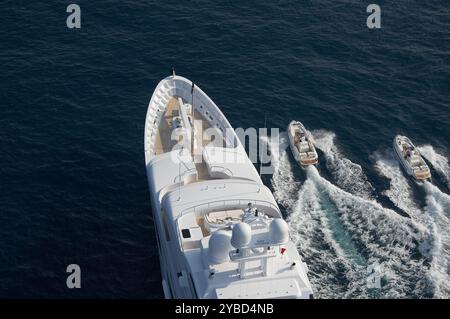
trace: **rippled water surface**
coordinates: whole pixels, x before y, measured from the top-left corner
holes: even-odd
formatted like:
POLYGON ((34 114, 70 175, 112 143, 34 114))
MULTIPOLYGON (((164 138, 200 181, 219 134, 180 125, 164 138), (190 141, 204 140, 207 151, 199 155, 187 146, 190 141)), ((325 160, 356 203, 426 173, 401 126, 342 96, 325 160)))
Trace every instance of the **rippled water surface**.
POLYGON ((320 154, 320 166, 303 172, 296 165, 291 155, 271 145, 276 165, 274 175, 263 179, 271 187, 289 222, 293 238, 310 269, 310 278, 318 298, 412 297, 450 297, 450 195, 449 143, 450 61, 450 6, 444 1, 381 1, 382 29, 370 30, 365 26, 367 2, 358 0, 257 1, 77 1, 82 10, 82 26, 79 31, 65 28, 67 1, 30 2, 5 0, 0 5, 0 100, 0 297, 161 297, 160 273, 143 157, 143 126, 148 102, 156 85, 174 66, 179 74, 194 80, 221 108, 234 127, 261 127, 267 113, 267 126, 284 129, 292 118, 300 120, 313 132, 320 154), (432 167, 434 184, 416 185, 404 176, 391 149, 392 138, 399 133, 410 136, 432 167), (72 262, 82 267, 82 290, 67 290, 65 267, 72 262), (374 267, 381 273, 380 289, 367 286, 367 272, 374 267))

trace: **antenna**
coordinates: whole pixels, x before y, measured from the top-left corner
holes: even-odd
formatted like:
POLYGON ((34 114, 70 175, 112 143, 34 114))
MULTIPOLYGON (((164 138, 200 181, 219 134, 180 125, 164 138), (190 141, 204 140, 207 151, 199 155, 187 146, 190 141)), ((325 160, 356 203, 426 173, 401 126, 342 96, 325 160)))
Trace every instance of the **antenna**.
POLYGON ((174 76, 176 75, 175 70, 172 66, 171 71, 171 75, 174 76))

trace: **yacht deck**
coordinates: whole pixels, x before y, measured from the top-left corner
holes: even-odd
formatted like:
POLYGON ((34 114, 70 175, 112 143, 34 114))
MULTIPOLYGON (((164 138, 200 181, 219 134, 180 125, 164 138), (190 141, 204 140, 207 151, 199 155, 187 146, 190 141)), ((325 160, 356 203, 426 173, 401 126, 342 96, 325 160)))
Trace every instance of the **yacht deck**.
MULTIPOLYGON (((159 125, 154 147, 155 151, 155 155, 157 155, 168 152, 173 148, 177 141, 171 140, 172 128, 172 118, 180 115, 179 108, 179 104, 178 97, 174 96, 169 99, 165 112, 162 119, 159 125)), ((194 110, 193 115, 193 119, 195 123, 194 128, 195 132, 195 136, 198 142, 199 137, 202 137, 202 141, 201 145, 205 146, 213 141, 202 133, 213 126, 206 120, 202 114, 196 110, 194 110)), ((218 135, 222 133, 217 130, 218 135)), ((200 143, 196 143, 197 146, 200 143)), ((183 102, 187 103, 186 101, 183 102)))
MULTIPOLYGON (((173 117, 179 116, 180 112, 179 110, 180 106, 179 101, 177 96, 172 96, 169 100, 165 111, 159 125, 154 147, 155 155, 159 155, 171 151, 178 141, 172 140, 171 136, 173 131, 172 126, 173 117)), ((195 163, 198 175, 198 180, 205 180, 210 179, 207 167, 202 158, 202 149, 197 149, 198 145, 205 146, 214 141, 214 140, 205 136, 204 131, 213 127, 212 126, 198 110, 194 110, 193 114, 195 143, 193 153, 195 156, 195 163), (202 137, 201 144, 198 140, 202 137)), ((221 132, 216 129, 217 135, 222 135, 221 132)), ((187 101, 183 101, 184 103, 188 103, 187 101)), ((180 142, 182 137, 181 136, 179 140, 180 142)))

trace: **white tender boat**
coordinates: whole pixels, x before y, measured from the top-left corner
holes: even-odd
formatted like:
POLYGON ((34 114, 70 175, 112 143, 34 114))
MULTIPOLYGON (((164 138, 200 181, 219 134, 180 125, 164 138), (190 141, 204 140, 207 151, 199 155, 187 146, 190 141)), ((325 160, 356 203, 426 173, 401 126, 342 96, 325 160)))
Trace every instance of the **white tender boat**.
POLYGON ((431 181, 431 175, 430 170, 428 166, 422 157, 419 151, 413 144, 409 138, 405 136, 398 135, 394 138, 393 145, 394 149, 398 157, 400 162, 407 174, 413 177, 416 181, 421 182, 428 180, 431 181))
POLYGON ((291 150, 296 161, 303 167, 310 165, 314 165, 318 163, 318 155, 314 146, 314 141, 311 133, 305 128, 301 122, 297 121, 291 121, 288 127, 288 134, 290 145, 291 150))
POLYGON ((230 124, 215 103, 199 88, 189 80, 174 73, 158 84, 149 103, 145 125, 145 160, 160 259, 163 291, 166 298, 310 298, 314 295, 307 275, 307 266, 302 260, 295 246, 289 239, 288 227, 270 190, 263 184, 257 171, 251 162, 230 124))

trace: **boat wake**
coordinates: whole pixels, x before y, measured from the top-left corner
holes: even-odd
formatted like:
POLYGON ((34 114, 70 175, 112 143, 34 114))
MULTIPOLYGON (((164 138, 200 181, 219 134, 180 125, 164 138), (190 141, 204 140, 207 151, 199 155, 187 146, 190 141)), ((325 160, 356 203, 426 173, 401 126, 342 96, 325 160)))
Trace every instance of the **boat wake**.
POLYGON ((366 198, 374 198, 374 189, 364 173, 361 166, 353 162, 341 154, 335 143, 335 133, 323 130, 316 130, 312 132, 316 147, 322 151, 325 157, 327 167, 333 176, 337 185, 350 193, 362 196, 366 198))
MULTIPOLYGON (((429 268, 427 272, 434 298, 448 298, 450 295, 450 265, 447 263, 450 258, 450 196, 444 193, 436 186, 428 182, 424 184, 426 206, 422 209, 413 199, 412 190, 408 181, 401 170, 397 160, 391 155, 375 153, 376 164, 375 165, 380 174, 384 176, 390 180, 390 188, 383 192, 396 206, 410 215, 418 230, 420 230, 422 240, 419 248, 422 255, 429 260, 429 268)), ((440 161, 441 164, 445 162, 440 161)))
MULTIPOLYGON (((329 215, 337 215, 337 221, 350 237, 354 247, 356 247, 359 254, 366 262, 360 265, 366 267, 358 270, 358 275, 349 278, 359 289, 348 289, 348 293, 342 297, 387 297, 394 298, 410 296, 416 294, 420 296, 426 289, 427 283, 423 275, 425 270, 422 265, 422 260, 411 259, 411 255, 416 255, 418 251, 417 241, 421 233, 409 219, 402 217, 395 212, 385 208, 375 201, 351 194, 339 188, 320 176, 316 169, 311 167, 308 172, 308 177, 323 194, 328 197, 333 206, 329 207, 324 206, 329 215), (372 286, 368 281, 368 270, 377 269, 379 283, 372 286)), ((336 233, 336 227, 330 228, 336 233)), ((354 265, 355 258, 350 258, 354 265)))
POLYGON ((328 208, 331 204, 321 200, 320 192, 313 181, 308 178, 301 188, 294 206, 290 207, 291 212, 288 218, 293 241, 297 246, 304 259, 308 263, 310 271, 309 276, 316 295, 320 298, 329 298, 359 296, 365 297, 360 288, 364 278, 366 260, 359 253, 348 234, 339 223, 335 214, 328 208))
MULTIPOLYGON (((306 171, 306 181, 294 188, 291 183, 295 178, 293 172, 297 167, 289 162, 289 158, 285 152, 278 153, 271 150, 277 157, 272 183, 277 200, 282 202, 288 212, 288 221, 293 239, 310 270, 310 279, 316 294, 320 298, 412 297, 423 297, 428 289, 426 270, 420 254, 418 244, 421 232, 411 220, 383 207, 376 201, 365 197, 367 193, 352 193, 333 184, 321 176, 315 167, 308 167, 306 171)), ((331 163, 335 166, 336 176, 344 176, 338 169, 349 171, 348 165, 331 163)), ((344 158, 334 150, 334 159, 338 162, 344 158)), ((368 180, 360 171, 360 181, 368 180)), ((351 163, 350 168, 358 164, 351 163)))
POLYGON ((424 146, 418 147, 420 153, 424 156, 426 160, 428 160, 436 171, 445 182, 450 189, 450 166, 447 158, 441 154, 437 153, 431 145, 426 145, 424 146))
POLYGON ((287 151, 289 143, 287 132, 281 132, 279 135, 279 139, 273 139, 266 137, 261 137, 262 142, 267 144, 271 154, 271 163, 273 167, 272 183, 276 200, 282 205, 286 207, 292 206, 296 202, 297 192, 301 184, 301 183, 295 179, 287 151))
POLYGON ((388 179, 390 183, 390 187, 383 191, 383 195, 387 196, 395 206, 410 216, 420 220, 422 219, 422 212, 413 199, 414 197, 407 178, 404 175, 401 169, 398 161, 392 153, 384 153, 376 152, 373 156, 375 160, 375 167, 380 174, 388 179))
POLYGON ((434 286, 434 298, 448 298, 450 295, 450 266, 449 262, 450 258, 450 197, 448 194, 444 193, 436 186, 428 182, 427 181, 424 185, 426 193, 426 205, 425 209, 427 214, 433 219, 434 223, 431 229, 434 240, 431 253, 432 255, 432 260, 430 268, 430 276, 432 277, 434 286))

